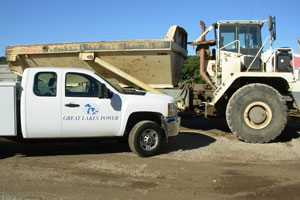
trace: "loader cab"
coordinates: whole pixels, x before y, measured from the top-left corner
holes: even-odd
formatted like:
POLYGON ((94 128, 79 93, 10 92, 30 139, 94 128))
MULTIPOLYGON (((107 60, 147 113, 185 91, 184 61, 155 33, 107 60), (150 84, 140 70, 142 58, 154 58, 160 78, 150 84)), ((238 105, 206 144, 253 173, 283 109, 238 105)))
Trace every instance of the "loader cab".
MULTIPOLYGON (((219 54, 220 56, 229 55, 233 56, 240 57, 241 61, 241 71, 246 71, 250 66, 250 70, 260 70, 261 66, 260 55, 253 61, 258 52, 262 45, 261 34, 261 27, 263 26, 263 22, 259 21, 221 21, 217 23, 218 33, 218 39, 217 43, 218 45, 218 49, 221 54, 219 54)), ((222 59, 221 57, 218 58, 222 59)))

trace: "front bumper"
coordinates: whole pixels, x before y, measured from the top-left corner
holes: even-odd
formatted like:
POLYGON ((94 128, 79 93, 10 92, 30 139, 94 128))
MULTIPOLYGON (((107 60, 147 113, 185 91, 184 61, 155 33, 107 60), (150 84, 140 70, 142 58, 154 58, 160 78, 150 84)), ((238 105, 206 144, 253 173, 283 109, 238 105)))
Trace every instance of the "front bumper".
POLYGON ((170 137, 177 136, 179 134, 180 128, 181 118, 177 116, 175 117, 167 117, 164 119, 165 125, 166 123, 167 133, 168 133, 167 136, 170 137))

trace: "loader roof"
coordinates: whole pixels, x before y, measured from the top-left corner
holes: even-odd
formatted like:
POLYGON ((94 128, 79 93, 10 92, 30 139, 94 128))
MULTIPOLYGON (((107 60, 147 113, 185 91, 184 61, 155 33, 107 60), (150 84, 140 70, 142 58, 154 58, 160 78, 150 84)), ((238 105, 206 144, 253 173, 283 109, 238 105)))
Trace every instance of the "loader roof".
POLYGON ((264 23, 268 21, 266 20, 261 20, 263 21, 257 20, 222 20, 217 22, 218 25, 223 24, 257 24, 263 26, 264 23))

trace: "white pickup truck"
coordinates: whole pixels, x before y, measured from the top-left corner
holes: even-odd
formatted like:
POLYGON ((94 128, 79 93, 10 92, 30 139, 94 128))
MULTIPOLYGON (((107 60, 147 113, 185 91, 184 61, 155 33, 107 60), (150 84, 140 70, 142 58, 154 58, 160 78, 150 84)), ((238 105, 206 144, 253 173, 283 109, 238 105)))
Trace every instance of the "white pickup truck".
POLYGON ((180 118, 177 115, 177 111, 174 98, 165 95, 133 90, 127 91, 112 84, 96 73, 85 69, 65 68, 41 68, 27 68, 24 72, 20 86, 17 82, 0 82, 0 136, 22 136, 23 139, 38 138, 68 138, 91 137, 127 137, 131 150, 140 156, 151 156, 157 154, 162 148, 164 141, 168 141, 168 137, 175 136, 179 133, 180 118))

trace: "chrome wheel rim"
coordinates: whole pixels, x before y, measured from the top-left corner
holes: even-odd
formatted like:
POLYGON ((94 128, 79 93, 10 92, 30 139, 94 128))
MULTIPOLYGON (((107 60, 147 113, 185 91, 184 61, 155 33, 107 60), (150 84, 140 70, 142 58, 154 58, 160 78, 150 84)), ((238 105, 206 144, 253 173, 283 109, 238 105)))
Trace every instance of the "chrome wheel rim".
POLYGON ((140 137, 139 142, 142 149, 146 151, 150 151, 156 148, 158 144, 159 141, 158 134, 154 129, 148 129, 144 130, 140 137))

